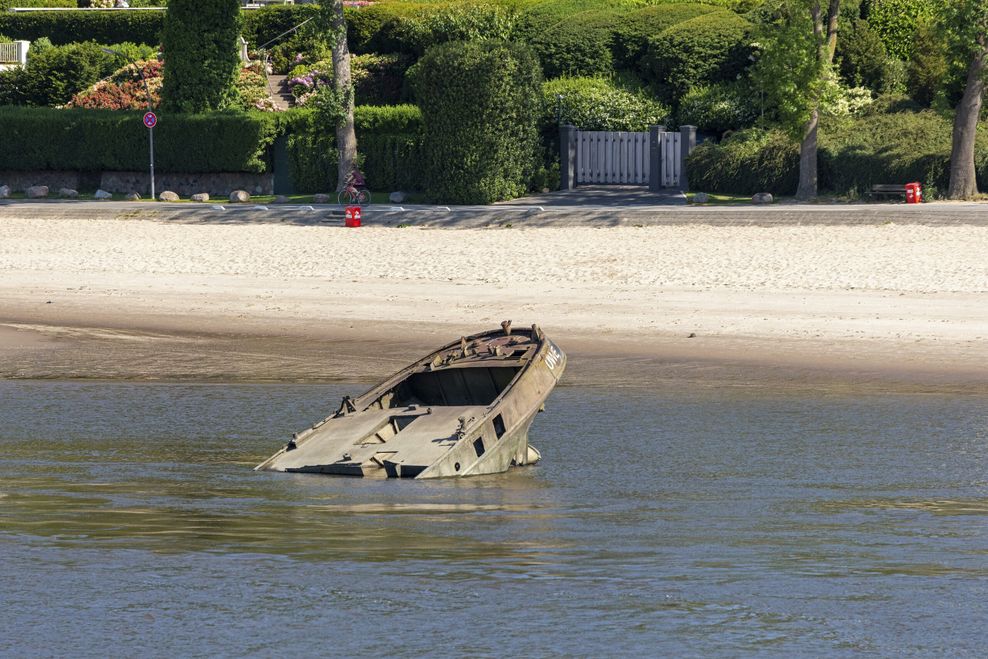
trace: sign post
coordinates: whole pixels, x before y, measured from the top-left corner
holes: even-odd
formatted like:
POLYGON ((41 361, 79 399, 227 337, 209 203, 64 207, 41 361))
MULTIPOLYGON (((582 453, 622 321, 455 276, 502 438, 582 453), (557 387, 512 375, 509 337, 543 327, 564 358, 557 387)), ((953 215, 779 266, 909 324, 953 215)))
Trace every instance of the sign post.
POLYGON ((154 200, 156 198, 155 193, 154 157, 154 128, 157 123, 157 117, 155 113, 148 111, 143 117, 143 123, 149 130, 150 173, 150 181, 151 199, 154 200))

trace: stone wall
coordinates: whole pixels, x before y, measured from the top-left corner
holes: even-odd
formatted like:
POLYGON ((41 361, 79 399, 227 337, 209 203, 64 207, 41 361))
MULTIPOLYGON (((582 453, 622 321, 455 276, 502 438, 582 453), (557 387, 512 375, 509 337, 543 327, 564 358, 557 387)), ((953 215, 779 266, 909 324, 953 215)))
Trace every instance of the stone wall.
MULTIPOLYGON (((148 172, 117 172, 85 173, 58 171, 0 171, 0 186, 6 185, 16 192, 21 192, 30 186, 43 185, 54 191, 63 188, 67 188, 92 192, 98 187, 109 192, 124 194, 135 191, 146 197, 150 189, 148 172)), ((264 194, 273 194, 274 174, 226 173, 186 174, 156 174, 156 193, 170 189, 184 198, 203 191, 217 197, 228 196, 233 190, 245 190, 253 195, 264 194)))

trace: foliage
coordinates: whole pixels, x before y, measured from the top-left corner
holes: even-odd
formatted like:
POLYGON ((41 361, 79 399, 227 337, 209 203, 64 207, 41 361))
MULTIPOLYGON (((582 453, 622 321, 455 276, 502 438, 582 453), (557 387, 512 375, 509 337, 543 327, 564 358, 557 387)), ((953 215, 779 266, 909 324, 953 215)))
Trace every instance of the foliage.
MULTIPOLYGON (((53 46, 45 39, 40 39, 32 44, 27 65, 24 69, 16 69, 0 72, 0 105, 19 105, 54 106, 68 103, 75 94, 93 85, 99 80, 113 73, 122 63, 118 55, 105 52, 100 44, 93 42, 74 43, 62 46, 53 46)), ((150 49, 132 44, 118 44, 111 47, 124 55, 145 58, 151 55, 150 49)))
POLYGON ((622 15, 613 11, 588 11, 560 20, 553 17, 535 33, 529 36, 528 41, 540 60, 545 77, 550 78, 562 76, 590 76, 607 75, 614 70, 611 46, 614 30, 620 23, 622 15))
POLYGON ((353 82, 355 87, 355 98, 364 105, 386 105, 400 102, 405 96, 404 80, 405 74, 411 63, 409 57, 396 53, 391 54, 369 54, 353 56, 351 60, 353 82))
POLYGON ((431 48, 410 72, 422 112, 425 131, 423 159, 425 187, 431 198, 454 203, 487 203, 524 194, 535 168, 538 156, 537 118, 539 111, 541 78, 537 60, 529 48, 510 42, 474 41, 443 44, 431 48))
POLYGON ((691 189, 715 193, 754 194, 760 192, 770 192, 776 195, 791 194, 796 190, 799 174, 799 146, 783 131, 767 131, 759 129, 748 129, 734 134, 719 144, 709 142, 698 145, 690 155, 687 162, 691 189))
POLYGON ((614 28, 614 34, 612 45, 615 59, 618 65, 630 68, 637 68, 641 60, 645 56, 648 46, 648 38, 657 34, 674 25, 719 10, 715 4, 673 3, 649 6, 625 14, 614 28))
POLYGON ((232 107, 236 101, 235 85, 239 64, 237 39, 240 34, 240 8, 238 0, 171 0, 162 34, 163 49, 165 53, 164 82, 162 89, 163 109, 173 112, 195 113, 232 107))
MULTIPOLYGON (((147 163, 147 130, 141 122, 141 112, 121 112, 27 108, 0 108, 0 123, 4 128, 4 139, 0 141, 0 169, 23 170, 142 171, 147 163)), ((275 121, 272 114, 224 112, 205 115, 165 114, 155 129, 155 165, 160 172, 263 172, 267 167, 267 151, 275 135, 275 121)))
POLYGON ((800 136, 814 109, 825 108, 839 96, 839 86, 830 64, 820 57, 820 49, 823 45, 814 34, 814 25, 807 3, 798 0, 782 5, 772 21, 761 25, 757 37, 763 48, 751 72, 752 81, 765 97, 765 105, 772 118, 794 137, 800 136))
POLYGON ((760 114, 759 94, 743 81, 737 81, 694 86, 681 98, 677 114, 677 122, 681 125, 696 125, 700 131, 718 133, 750 127, 755 124, 760 114))
POLYGON ((150 60, 127 65, 108 78, 74 96, 68 106, 77 108, 115 110, 136 110, 159 107, 160 101, 161 75, 162 63, 156 60, 150 60), (148 81, 145 89, 144 80, 148 81))
POLYGON ((882 91, 888 57, 884 44, 878 34, 870 27, 868 22, 862 19, 856 19, 851 24, 851 29, 843 32, 838 40, 836 57, 839 61, 839 70, 846 83, 852 86, 864 86, 876 91, 882 91))
POLYGON ((943 93, 946 86, 951 67, 948 58, 947 44, 931 20, 923 20, 918 24, 913 40, 911 58, 907 65, 907 86, 910 96, 919 103, 928 107, 943 93))
MULTIPOLYGON (((360 154, 363 160, 362 170, 370 186, 377 190, 417 190, 422 188, 421 171, 422 117, 418 108, 411 105, 393 106, 356 106, 355 111, 355 124, 360 154)), ((332 187, 337 175, 337 158, 334 132, 321 130, 315 111, 298 109, 279 115, 280 132, 286 136, 292 177, 298 192, 319 192, 332 187)))
POLYGON ((871 0, 868 11, 867 20, 870 26, 881 38, 889 56, 908 61, 912 53, 913 37, 917 24, 933 16, 936 4, 930 0, 871 0))
POLYGON ((667 100, 676 100, 693 85, 735 78, 747 63, 751 51, 748 39, 752 24, 730 11, 718 11, 685 21, 668 28, 649 40, 649 46, 643 65, 649 77, 661 87, 667 100))
POLYGON ((12 7, 26 8, 41 7, 77 8, 77 0, 0 0, 0 11, 4 11, 12 7))
MULTIPOLYGON (((929 190, 945 190, 948 182, 952 127, 950 120, 935 112, 926 110, 889 113, 870 113, 834 130, 820 132, 820 187, 835 193, 855 196, 865 194, 873 184, 919 181, 929 190)), ((796 188, 798 172, 798 144, 780 131, 747 130, 737 133, 720 144, 705 143, 695 149, 688 162, 691 186, 699 190, 745 194, 767 191, 777 194, 791 194, 796 188)), ((982 126, 978 130, 976 167, 979 187, 988 185, 988 127, 982 126)))
POLYGON ((583 130, 626 131, 645 131, 649 126, 665 124, 669 118, 670 113, 668 108, 644 93, 627 91, 602 78, 561 78, 544 83, 542 87, 543 107, 541 125, 556 128, 557 107, 560 114, 560 123, 573 125, 583 130))
POLYGON ((46 37, 54 44, 59 45, 90 40, 102 43, 114 43, 131 42, 154 45, 160 44, 160 34, 166 12, 147 10, 143 11, 120 11, 108 12, 74 11, 9 13, 0 11, 0 32, 13 38, 33 41, 46 37))
POLYGON ((451 41, 486 39, 506 39, 511 33, 514 14, 501 6, 477 2, 460 2, 455 4, 436 3, 426 4, 382 3, 348 13, 348 41, 352 39, 351 47, 354 52, 393 52, 421 56, 430 46, 451 41))

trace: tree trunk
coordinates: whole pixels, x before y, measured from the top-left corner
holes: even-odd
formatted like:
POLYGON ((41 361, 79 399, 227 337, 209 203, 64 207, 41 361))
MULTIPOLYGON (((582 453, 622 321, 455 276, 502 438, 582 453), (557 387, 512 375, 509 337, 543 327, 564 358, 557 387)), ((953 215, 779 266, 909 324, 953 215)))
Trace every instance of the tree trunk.
POLYGON ((964 94, 955 112, 951 158, 950 163, 950 179, 947 197, 951 199, 963 199, 972 197, 978 193, 975 164, 975 144, 976 130, 982 105, 985 85, 986 40, 983 34, 978 40, 978 47, 969 68, 964 94))
POLYGON ((804 130, 804 135, 800 147, 799 181, 796 198, 800 200, 807 200, 817 197, 818 173, 817 155, 819 116, 819 111, 815 109, 811 112, 811 117, 804 130))
POLYGON ((338 169, 337 191, 341 191, 346 187, 348 178, 354 170, 357 151, 357 144, 354 123, 354 99, 350 55, 347 39, 342 0, 333 0, 333 23, 332 28, 335 36, 332 49, 332 58, 335 88, 344 105, 345 115, 336 128, 336 141, 339 154, 338 169))

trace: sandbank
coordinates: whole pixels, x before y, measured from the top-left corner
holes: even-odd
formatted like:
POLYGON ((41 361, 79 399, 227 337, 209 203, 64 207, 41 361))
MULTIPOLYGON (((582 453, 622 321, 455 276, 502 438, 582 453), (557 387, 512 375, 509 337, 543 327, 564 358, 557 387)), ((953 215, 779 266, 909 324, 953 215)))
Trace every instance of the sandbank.
POLYGON ((689 221, 610 226, 575 221, 559 226, 498 225, 450 230, 426 227, 367 226, 355 231, 324 223, 170 221, 145 217, 99 215, 76 218, 62 205, 57 213, 19 212, 16 205, 0 208, 0 378, 118 378, 143 380, 372 381, 441 343, 512 319, 516 324, 538 323, 571 354, 567 383, 624 386, 680 383, 739 387, 771 382, 787 386, 903 388, 913 391, 988 391, 988 226, 983 222, 922 223, 914 214, 908 224, 837 216, 813 223, 736 224, 710 213, 689 221))

